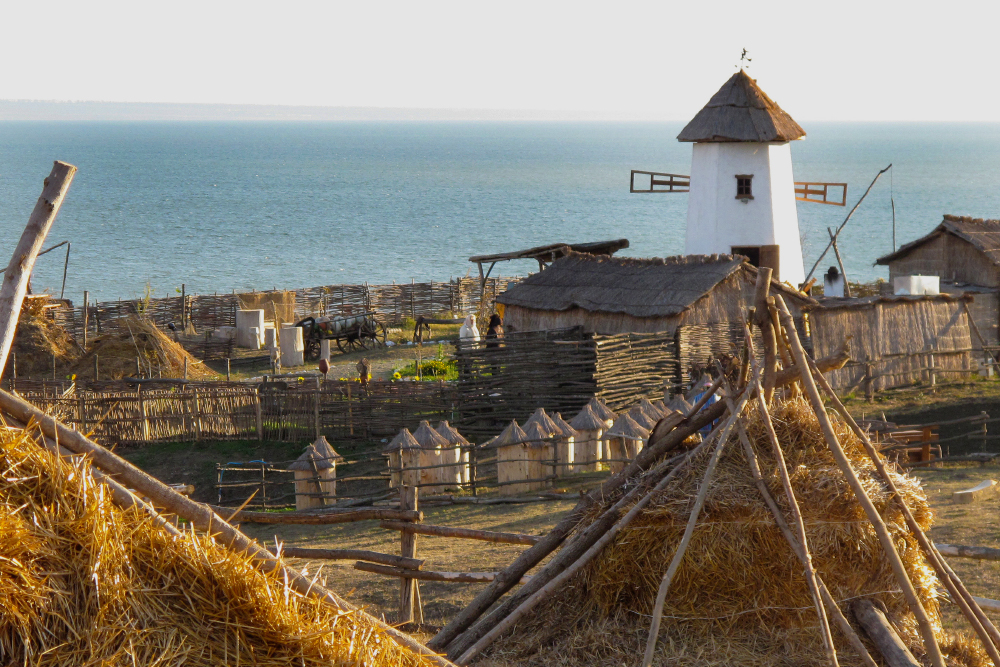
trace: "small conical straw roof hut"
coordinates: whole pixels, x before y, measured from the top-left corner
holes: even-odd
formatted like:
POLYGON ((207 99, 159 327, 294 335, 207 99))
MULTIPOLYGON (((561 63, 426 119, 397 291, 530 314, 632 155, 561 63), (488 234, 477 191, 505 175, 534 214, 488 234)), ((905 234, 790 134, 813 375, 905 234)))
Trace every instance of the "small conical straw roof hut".
POLYGON ((553 433, 544 427, 540 421, 528 421, 524 430, 526 441, 530 446, 536 447, 540 447, 548 444, 548 440, 553 437, 553 433))
POLYGON ((615 437, 633 440, 642 440, 648 437, 649 433, 649 429, 642 426, 627 412, 618 418, 606 434, 607 437, 615 437))
POLYGON ((570 424, 563 419, 560 413, 556 413, 554 417, 550 417, 559 430, 558 435, 561 437, 566 438, 575 437, 577 434, 570 424))
POLYGON ((469 441, 463 436, 462 436, 458 430, 451 426, 447 420, 442 420, 435 430, 440 435, 451 445, 470 445, 469 441))
POLYGON ((655 427, 659 417, 652 416, 639 405, 636 405, 626 413, 628 415, 639 425, 648 431, 655 427))
POLYGON ((321 454, 313 444, 309 444, 303 452, 292 464, 288 465, 287 469, 295 471, 312 471, 312 466, 314 464, 317 470, 325 470, 335 467, 335 461, 325 457, 321 454), (312 460, 312 464, 310 462, 310 457, 312 460))
POLYGON ((537 423, 541 431, 547 433, 546 437, 560 434, 560 429, 554 420, 545 412, 544 408, 538 408, 526 422, 524 427, 526 431, 533 424, 537 423))
POLYGON ((647 415, 655 420, 662 418, 665 414, 663 410, 657 406, 647 398, 642 398, 638 404, 638 407, 647 415))
POLYGON ((669 409, 680 412, 685 415, 689 414, 694 405, 687 401, 683 395, 677 395, 672 399, 668 405, 669 409))
POLYGON ((321 435, 313 444, 313 446, 320 457, 325 461, 333 462, 345 460, 343 456, 339 455, 325 437, 321 435))
POLYGON ((391 442, 383 449, 383 453, 393 453, 402 450, 417 449, 421 448, 420 443, 416 440, 411 432, 404 427, 391 442))
POLYGON ((607 426, 604 420, 599 418, 591 406, 588 404, 568 423, 575 431, 591 431, 604 430, 607 426))
POLYGON ((595 396, 588 403, 588 404, 599 418, 605 421, 608 426, 612 425, 613 421, 617 418, 617 414, 613 411, 600 399, 595 396))
POLYGON ((414 438, 423 449, 438 449, 449 446, 449 441, 443 437, 431 426, 427 420, 422 420, 418 427, 413 433, 414 438))
POLYGON ((500 435, 496 437, 483 446, 493 448, 526 443, 528 440, 524 430, 513 419, 500 435))

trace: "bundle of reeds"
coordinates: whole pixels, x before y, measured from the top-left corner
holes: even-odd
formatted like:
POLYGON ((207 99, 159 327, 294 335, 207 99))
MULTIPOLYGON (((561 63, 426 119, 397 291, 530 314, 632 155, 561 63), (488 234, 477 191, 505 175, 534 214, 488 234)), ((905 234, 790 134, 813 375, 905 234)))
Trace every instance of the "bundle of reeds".
POLYGON ((345 612, 294 591, 278 569, 267 575, 254 565, 249 555, 225 548, 209 536, 190 530, 171 535, 150 515, 135 509, 123 510, 113 503, 107 488, 95 480, 88 463, 63 459, 38 446, 23 430, 2 429, 0 437, 0 663, 42 665, 332 665, 417 665, 434 664, 396 643, 368 617, 358 612, 345 612))
POLYGON ((214 379, 218 376, 155 325, 151 320, 129 315, 108 325, 110 331, 95 340, 84 357, 77 363, 76 374, 82 378, 93 378, 95 354, 98 359, 98 372, 100 379, 121 379, 127 377, 134 377, 139 373, 146 377, 182 378, 187 368, 187 379, 214 379))

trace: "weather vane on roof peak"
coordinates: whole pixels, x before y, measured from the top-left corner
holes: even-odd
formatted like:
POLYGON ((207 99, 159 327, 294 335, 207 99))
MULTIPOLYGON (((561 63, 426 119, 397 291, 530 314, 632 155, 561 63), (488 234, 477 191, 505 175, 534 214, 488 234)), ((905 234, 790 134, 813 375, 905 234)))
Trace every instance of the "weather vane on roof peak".
POLYGON ((743 48, 739 64, 737 65, 737 69, 745 69, 749 68, 752 59, 748 57, 748 50, 745 48, 743 48))

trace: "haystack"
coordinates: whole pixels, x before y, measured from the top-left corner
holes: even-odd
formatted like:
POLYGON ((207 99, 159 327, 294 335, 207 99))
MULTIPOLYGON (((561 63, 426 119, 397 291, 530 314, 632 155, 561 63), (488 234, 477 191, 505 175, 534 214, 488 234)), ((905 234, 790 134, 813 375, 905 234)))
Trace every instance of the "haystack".
POLYGON ((5 377, 13 377, 12 366, 15 362, 18 377, 37 376, 52 377, 54 356, 56 363, 57 376, 64 376, 67 370, 75 365, 82 355, 82 351, 69 333, 52 318, 48 314, 50 299, 45 295, 27 296, 23 303, 16 330, 15 337, 11 350, 14 356, 8 362, 8 368, 5 373, 5 377))
POLYGON ((26 665, 143 665, 166 664, 213 667, 220 664, 269 665, 429 665, 434 663, 395 642, 372 618, 360 613, 340 611, 316 598, 297 594, 278 570, 265 575, 247 555, 226 548, 204 533, 189 531, 171 534, 141 509, 121 510, 85 462, 72 463, 43 449, 21 431, 4 429, 0 438, 0 663, 26 665))
POLYGON ((86 354, 78 363, 75 371, 78 377, 93 379, 94 371, 94 356, 98 356, 99 380, 118 379, 136 376, 136 358, 139 358, 140 366, 144 376, 171 378, 180 378, 184 376, 185 360, 187 361, 187 379, 217 379, 217 375, 151 322, 137 317, 127 317, 117 322, 110 332, 96 339, 86 354))

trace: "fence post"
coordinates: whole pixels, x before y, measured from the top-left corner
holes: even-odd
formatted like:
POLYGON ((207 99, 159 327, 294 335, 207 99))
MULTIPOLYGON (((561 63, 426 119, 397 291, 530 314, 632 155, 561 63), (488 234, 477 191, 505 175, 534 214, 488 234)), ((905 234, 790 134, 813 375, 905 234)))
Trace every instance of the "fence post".
POLYGON ((85 400, 82 391, 77 395, 78 403, 78 420, 80 431, 85 435, 87 435, 86 410, 85 400))
POLYGON ((143 398, 142 385, 138 385, 137 392, 141 422, 141 432, 143 440, 147 442, 150 440, 150 432, 146 404, 144 398, 143 398))
POLYGON ((261 492, 261 499, 262 509, 266 511, 266 464, 263 462, 261 462, 261 482, 260 486, 261 492))
POLYGON ((320 415, 320 401, 321 397, 320 392, 321 381, 318 375, 315 380, 314 399, 314 415, 315 439, 318 440, 321 434, 320 415))
POLYGON ((89 312, 89 291, 85 290, 83 294, 83 332, 82 336, 84 353, 86 351, 88 338, 89 312))
POLYGON ((182 283, 181 292, 181 327, 182 331, 186 331, 186 323, 187 325, 186 316, 186 285, 182 283))
MULTIPOLYGON (((400 599, 400 609, 397 623, 406 623, 414 621, 414 604, 418 598, 417 588, 419 584, 417 580, 410 578, 401 578, 400 599)), ((418 511, 419 488, 415 486, 403 485, 400 489, 400 509, 418 511)), ((415 559, 417 553, 416 544, 416 533, 404 529, 401 533, 401 556, 415 559)))
POLYGON ((934 354, 932 351, 929 355, 929 364, 928 369, 930 377, 930 384, 932 387, 936 385, 935 358, 934 354))
POLYGON ((202 416, 200 408, 199 394, 197 389, 193 389, 194 414, 193 415, 194 419, 195 435, 196 441, 200 441, 202 438, 203 423, 202 425, 202 416))
POLYGON ((259 389, 254 388, 254 403, 256 423, 257 437, 257 441, 263 441, 264 437, 263 430, 261 399, 259 389))
POLYGON ((348 382, 347 387, 348 418, 349 432, 352 437, 354 434, 353 417, 352 394, 352 382, 348 382))
POLYGON ((470 451, 470 456, 469 477, 471 489, 473 497, 477 497, 477 481, 478 473, 477 469, 478 465, 478 448, 476 444, 472 444, 470 451))
POLYGON ((865 397, 869 402, 873 400, 874 389, 873 384, 873 366, 870 355, 866 356, 865 371, 865 397))

